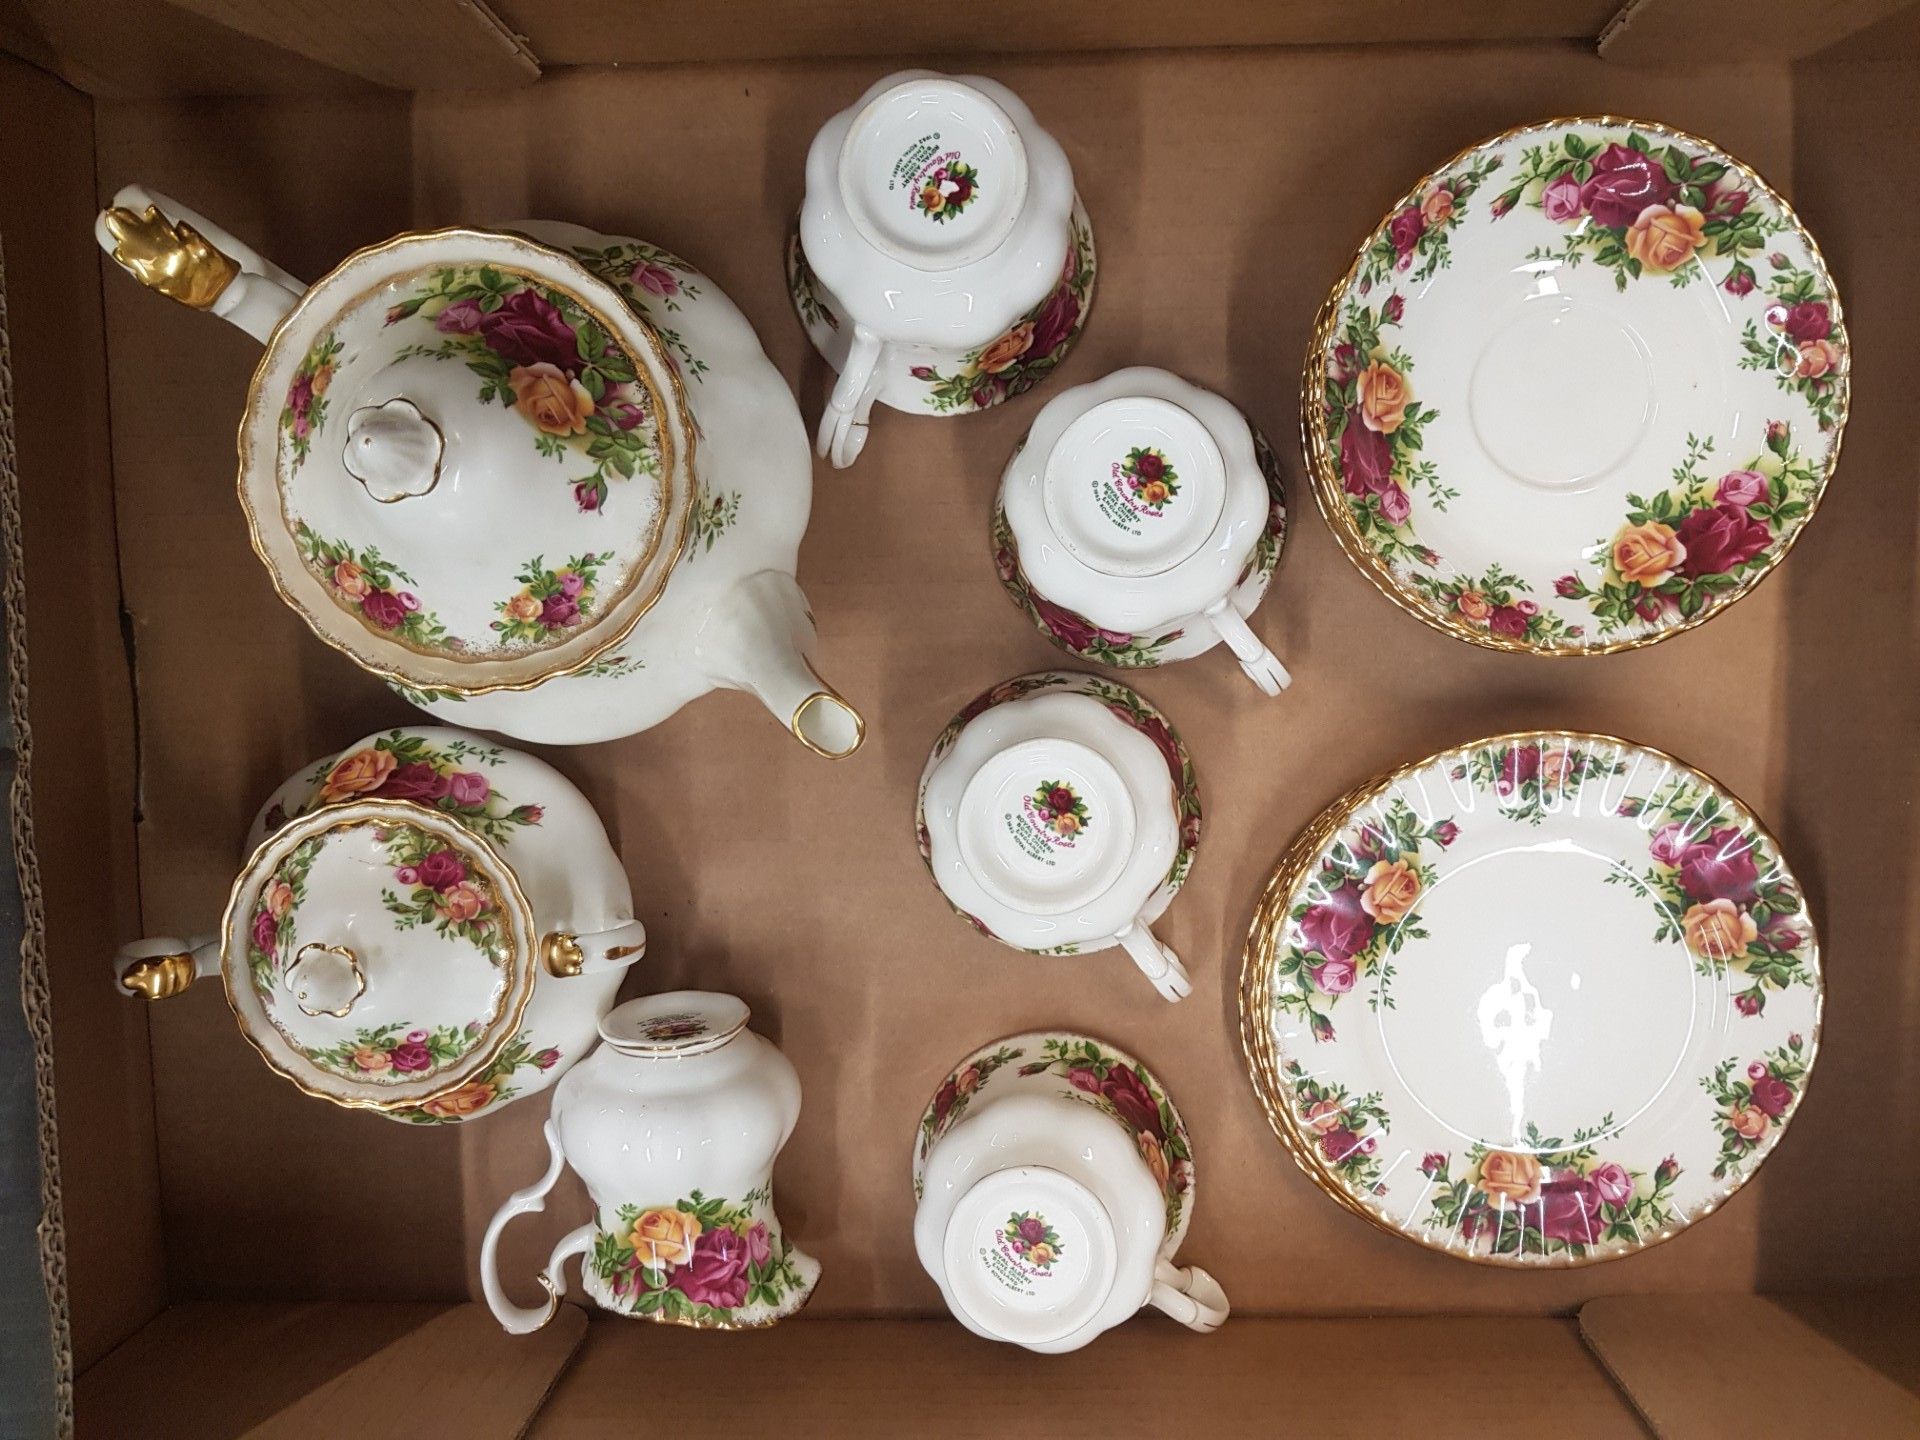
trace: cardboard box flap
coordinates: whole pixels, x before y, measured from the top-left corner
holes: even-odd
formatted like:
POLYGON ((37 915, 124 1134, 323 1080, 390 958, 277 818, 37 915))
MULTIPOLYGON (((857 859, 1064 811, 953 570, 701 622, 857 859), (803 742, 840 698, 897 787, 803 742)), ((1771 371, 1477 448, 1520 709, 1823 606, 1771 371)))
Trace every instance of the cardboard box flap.
MULTIPOLYGON (((1733 1440, 1754 1434, 1875 1436, 1920 1433, 1920 1398, 1772 1300, 1750 1295, 1622 1295, 1591 1300, 1579 1311, 1579 1331, 1654 1432, 1665 1440, 1733 1440)), ((1877 1305, 1885 1323, 1913 1327, 1914 1301, 1890 1298, 1858 1305, 1877 1305)))
POLYGON ((1692 64, 1704 46, 1719 49, 1730 60, 1736 44, 1740 60, 1756 62, 1792 60, 1811 56, 1907 7, 1912 0, 1821 0, 1821 4, 1794 0, 1757 4, 1748 0, 1627 0, 1600 35, 1599 52, 1608 60, 1640 64, 1692 64))

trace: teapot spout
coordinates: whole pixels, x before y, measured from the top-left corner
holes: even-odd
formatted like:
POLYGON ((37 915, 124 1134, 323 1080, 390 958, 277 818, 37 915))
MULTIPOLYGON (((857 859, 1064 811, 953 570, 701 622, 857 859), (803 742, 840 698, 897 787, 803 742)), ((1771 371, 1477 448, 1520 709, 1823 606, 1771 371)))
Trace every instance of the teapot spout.
POLYGON ((807 657, 816 633, 804 596, 791 576, 771 569, 751 575, 715 603, 692 643, 694 663, 717 684, 753 693, 808 749, 831 759, 853 754, 864 740, 865 724, 859 713, 817 675, 807 657))

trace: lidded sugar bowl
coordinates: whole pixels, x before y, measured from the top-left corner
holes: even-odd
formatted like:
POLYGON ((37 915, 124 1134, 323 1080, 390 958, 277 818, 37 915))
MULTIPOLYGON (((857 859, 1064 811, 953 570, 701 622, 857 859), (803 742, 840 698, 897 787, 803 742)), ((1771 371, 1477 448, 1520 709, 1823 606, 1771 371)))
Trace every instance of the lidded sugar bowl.
POLYGON ((253 827, 254 850, 231 889, 218 935, 198 939, 152 938, 122 948, 114 966, 122 990, 156 1000, 180 993, 195 980, 220 975, 240 1029, 270 1067, 310 1095, 413 1123, 465 1121, 547 1087, 588 1050, 625 970, 646 951, 624 870, 586 798, 546 763, 456 730, 419 727, 370 737, 290 778, 263 808, 253 827))
POLYGON ((480 1260, 484 1294, 497 1319, 513 1334, 544 1326, 558 1308, 566 1259, 581 1255, 584 1287, 598 1305, 617 1314, 700 1328, 727 1330, 768 1326, 800 1309, 818 1281, 820 1264, 793 1246, 772 1207, 773 1164, 798 1119, 801 1096, 795 1069, 773 1044, 748 1029, 749 1008, 735 996, 680 990, 623 1003, 600 1020, 601 1045, 556 1086, 545 1130, 551 1160, 541 1180, 509 1197, 487 1227, 480 1260), (594 1217, 560 1239, 538 1279, 548 1295, 543 1307, 514 1304, 501 1284, 499 1246, 504 1228, 517 1216, 538 1211, 566 1165, 582 1176, 595 1208, 594 1217))
MULTIPOLYGON (((864 735, 861 719, 811 668, 813 620, 788 565, 738 575, 711 593, 695 562, 716 504, 678 357, 619 287, 579 252, 519 231, 454 228, 402 235, 356 252, 308 288, 190 210, 139 187, 126 187, 98 220, 96 238, 115 260, 153 289, 227 319, 264 344, 239 432, 239 491, 255 548, 282 599, 327 643, 419 703, 526 692, 562 677, 619 673, 623 648, 644 643, 653 682, 679 700, 720 686, 751 691, 809 748, 832 757, 852 753, 864 735), (658 607, 669 586, 701 602, 658 607)), ((633 703, 629 734, 670 713, 645 699, 633 703)), ((541 723, 489 715, 490 725, 534 738, 541 723)))

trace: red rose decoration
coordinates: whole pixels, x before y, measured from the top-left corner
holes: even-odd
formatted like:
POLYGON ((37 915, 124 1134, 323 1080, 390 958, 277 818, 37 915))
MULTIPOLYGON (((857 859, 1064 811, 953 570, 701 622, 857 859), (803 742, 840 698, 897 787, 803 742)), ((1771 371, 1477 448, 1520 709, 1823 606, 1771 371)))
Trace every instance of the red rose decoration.
POLYGON ((1659 162, 1645 153, 1618 142, 1610 144, 1592 162, 1593 172, 1582 193, 1585 208, 1602 227, 1627 228, 1649 206, 1667 204, 1678 190, 1659 162))
POLYGON ((1805 301, 1794 304, 1787 309, 1782 327, 1788 336, 1800 343, 1827 338, 1831 332, 1831 320, 1828 303, 1816 301, 1805 301))
POLYGON ((1542 1233, 1548 1238, 1576 1244, 1591 1244, 1599 1238, 1601 1229, 1599 1189, 1588 1178, 1575 1176, 1544 1183, 1541 1187, 1539 1218, 1542 1233))
POLYGON ((417 866, 418 883, 439 892, 443 892, 464 881, 467 875, 466 867, 460 857, 451 850, 441 849, 433 852, 424 857, 417 866))
POLYGON ((1772 1118, 1779 1118, 1792 1103, 1794 1093, 1787 1084, 1773 1075, 1769 1074, 1752 1082, 1752 1096, 1753 1104, 1772 1118))
POLYGON ((1033 322, 1033 332, 1027 358, 1031 360, 1052 355, 1070 336, 1080 317, 1080 302, 1071 289, 1064 286, 1055 291, 1033 322))
POLYGON ((424 802, 437 800, 448 792, 448 782, 429 762, 415 761, 396 768, 374 793, 380 797, 407 799, 424 802))
POLYGON ((678 1289, 693 1303, 720 1309, 734 1309, 745 1302, 749 1286, 747 1271, 751 1256, 745 1238, 730 1227, 718 1226, 703 1232, 695 1243, 692 1259, 672 1274, 668 1288, 678 1289))
POLYGON ((1355 495, 1379 494, 1389 486, 1393 460, 1391 444, 1387 436, 1371 429, 1354 418, 1349 421, 1340 438, 1340 464, 1345 492, 1355 495))
POLYGON ((1102 1092, 1122 1118, 1137 1132, 1145 1132, 1157 1141, 1165 1140, 1165 1129, 1161 1122, 1159 1107, 1138 1075, 1131 1069, 1122 1065, 1115 1065, 1102 1083, 1102 1092))
POLYGON ((1688 846, 1681 854, 1678 864, 1680 887, 1693 899, 1704 902, 1725 898, 1741 905, 1752 900, 1757 892, 1758 875, 1753 843, 1743 838, 1734 826, 1715 830, 1688 846))
POLYGON ((499 308, 482 316, 478 331, 489 348, 513 365, 528 366, 544 362, 554 364, 572 377, 584 368, 574 331, 553 304, 532 290, 523 290, 508 297, 499 308))
POLYGON ((1362 906, 1359 888, 1349 880, 1333 891, 1326 900, 1309 908, 1300 923, 1305 948, 1318 953, 1330 961, 1345 961, 1367 944, 1373 934, 1374 922, 1362 906))
POLYGON ((1690 579, 1729 572, 1762 552, 1770 543, 1771 535, 1767 525, 1738 506, 1722 503, 1709 508, 1696 509, 1685 517, 1675 532, 1686 553, 1678 572, 1690 579))

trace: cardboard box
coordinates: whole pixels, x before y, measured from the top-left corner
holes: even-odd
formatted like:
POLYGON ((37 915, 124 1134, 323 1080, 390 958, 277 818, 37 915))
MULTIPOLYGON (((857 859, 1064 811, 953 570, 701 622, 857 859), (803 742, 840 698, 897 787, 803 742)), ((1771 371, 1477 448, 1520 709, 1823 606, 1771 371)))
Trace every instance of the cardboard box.
MULTIPOLYGON (((824 1434, 1279 1429, 1310 1435, 1920 1434, 1920 1253, 1907 1200, 1920 1185, 1920 865, 1915 453, 1902 397, 1920 363, 1913 269, 1920 15, 1883 0, 1381 3, 920 7, 855 3, 337 0, 318 6, 247 0, 3 0, 0 13, 0 239, 11 368, 8 538, 25 546, 8 598, 23 762, 28 999, 41 1041, 50 1203, 44 1248, 69 1396, 83 1436, 421 1435, 824 1434), (854 470, 820 472, 800 572, 820 619, 822 664, 870 722, 866 749, 838 766, 802 754, 741 695, 715 695, 633 739, 549 755, 600 807, 626 860, 654 947, 627 993, 692 985, 738 992, 799 1068, 807 1102, 778 1178, 783 1217, 826 1270, 808 1314, 765 1335, 709 1336, 573 1313, 532 1339, 510 1340, 472 1300, 479 1233, 499 1199, 540 1172, 542 1101, 461 1128, 426 1133, 308 1101, 256 1063, 214 986, 149 1009, 114 994, 105 962, 125 937, 207 928, 258 801, 297 766, 414 711, 312 638, 273 597, 233 497, 233 431, 257 351, 241 334, 146 294, 94 251, 93 209, 128 180, 177 194, 301 276, 404 228, 543 215, 647 237, 689 257, 742 306, 811 416, 829 380, 789 312, 778 258, 812 131, 881 73, 910 63, 989 72, 1017 89, 1068 150, 1100 240, 1101 284, 1088 332, 1048 394, 1126 363, 1159 363, 1232 398, 1281 446, 1296 523, 1261 625, 1298 678, 1286 699, 1265 702, 1223 661, 1139 676, 1193 747, 1208 808, 1208 850, 1164 929, 1199 983, 1176 1009, 1098 958, 1025 962, 957 925, 923 875, 908 832, 914 780, 939 725, 989 683, 1059 661, 998 593, 985 547, 986 508, 1006 457, 1046 393, 950 425, 886 415, 854 470), (1515 725, 1597 728, 1675 751, 1747 796, 1780 834, 1821 918, 1829 1000, 1818 1078, 1780 1151, 1722 1213, 1650 1253, 1584 1270, 1530 1275, 1459 1264, 1372 1230, 1313 1190, 1268 1133, 1236 1043, 1235 979, 1253 899, 1286 841, 1332 796, 1403 759, 1515 725), (1297 376, 1313 311, 1391 197, 1456 148, 1518 122, 1575 112, 1641 115, 1713 137, 1791 196, 1836 271, 1859 358, 1846 452, 1821 511, 1779 576, 1709 626, 1642 653, 1552 663, 1473 650, 1408 621, 1343 560, 1309 500, 1296 444, 1297 376), (912 1253, 908 1150, 925 1094, 972 1044, 1044 1024, 1070 1024, 1131 1048, 1165 1077, 1192 1125, 1203 1190, 1184 1253, 1222 1277, 1236 1317, 1208 1340, 1147 1317, 1061 1360, 979 1342, 948 1320, 912 1253)), ((586 1205, 575 1186, 513 1232, 508 1263, 525 1274, 586 1205)))

